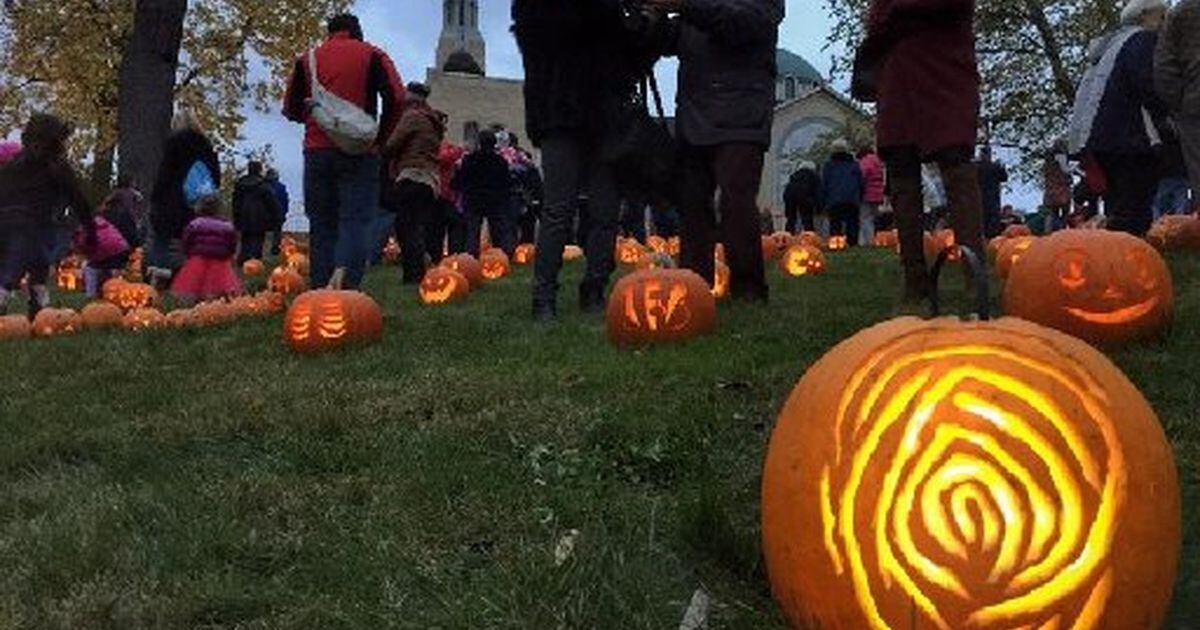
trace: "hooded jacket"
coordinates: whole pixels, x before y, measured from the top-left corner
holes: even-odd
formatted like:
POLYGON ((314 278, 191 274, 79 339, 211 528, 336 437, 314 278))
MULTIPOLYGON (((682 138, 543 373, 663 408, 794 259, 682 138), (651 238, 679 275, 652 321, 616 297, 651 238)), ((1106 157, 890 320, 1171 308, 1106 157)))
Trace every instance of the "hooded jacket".
POLYGON ((408 106, 385 146, 384 155, 392 160, 391 171, 393 178, 399 176, 403 171, 412 170, 429 174, 436 180, 440 173, 439 152, 445 133, 445 126, 439 113, 422 101, 416 101, 408 106))
POLYGON ((216 185, 220 186, 221 171, 217 154, 210 140, 203 134, 194 130, 184 130, 172 134, 167 140, 163 158, 151 196, 151 214, 150 221, 156 235, 170 239, 179 238, 187 225, 194 217, 194 212, 186 202, 183 184, 192 166, 199 161, 207 166, 216 185))
POLYGON ((241 233, 262 234, 272 231, 282 222, 285 211, 280 205, 274 190, 266 179, 258 175, 246 175, 237 181, 233 196, 233 210, 234 224, 241 233))

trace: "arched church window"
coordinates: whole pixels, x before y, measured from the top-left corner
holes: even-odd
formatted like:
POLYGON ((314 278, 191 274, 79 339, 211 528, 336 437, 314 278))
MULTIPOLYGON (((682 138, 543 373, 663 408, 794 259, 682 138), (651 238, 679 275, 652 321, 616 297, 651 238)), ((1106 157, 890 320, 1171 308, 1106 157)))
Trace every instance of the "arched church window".
POLYGON ((797 95, 797 87, 795 79, 792 76, 785 79, 785 99, 790 100, 795 99, 797 95))

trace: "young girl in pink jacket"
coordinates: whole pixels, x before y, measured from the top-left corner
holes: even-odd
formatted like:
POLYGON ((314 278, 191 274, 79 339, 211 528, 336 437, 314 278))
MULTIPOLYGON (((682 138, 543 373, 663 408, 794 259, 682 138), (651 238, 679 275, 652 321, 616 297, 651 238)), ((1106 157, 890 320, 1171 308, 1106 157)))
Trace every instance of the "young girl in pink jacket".
POLYGON ((184 229, 182 241, 186 262, 176 276, 172 286, 172 292, 181 302, 188 303, 237 295, 243 293, 243 287, 233 267, 233 260, 237 250, 238 236, 233 224, 221 215, 220 201, 215 196, 202 199, 196 209, 197 217, 184 229))

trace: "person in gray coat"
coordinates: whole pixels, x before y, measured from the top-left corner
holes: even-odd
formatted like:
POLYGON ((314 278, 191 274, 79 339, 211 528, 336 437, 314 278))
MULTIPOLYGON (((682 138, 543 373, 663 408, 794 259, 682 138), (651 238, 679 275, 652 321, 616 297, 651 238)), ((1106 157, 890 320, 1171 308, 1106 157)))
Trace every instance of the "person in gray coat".
POLYGON ((785 16, 784 0, 644 0, 648 8, 677 15, 667 50, 679 58, 677 109, 677 133, 681 148, 682 169, 680 207, 682 218, 681 265, 712 281, 714 274, 714 239, 719 236, 725 245, 731 275, 729 292, 734 299, 766 302, 768 295, 761 244, 756 200, 773 121, 777 69, 775 61, 779 25, 785 16), (719 209, 714 207, 714 199, 719 199, 719 209))
POLYGON ((1157 90, 1172 112, 1187 164, 1193 196, 1192 200, 1193 208, 1200 209, 1200 0, 1181 0, 1169 15, 1158 41, 1155 63, 1155 81, 1157 90))

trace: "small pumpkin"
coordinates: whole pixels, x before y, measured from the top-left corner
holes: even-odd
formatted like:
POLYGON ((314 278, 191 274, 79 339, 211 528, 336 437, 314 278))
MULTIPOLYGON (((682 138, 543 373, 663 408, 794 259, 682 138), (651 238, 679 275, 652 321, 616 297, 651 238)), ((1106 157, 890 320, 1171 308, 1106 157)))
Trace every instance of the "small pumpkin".
POLYGON ((731 269, 723 262, 716 259, 714 267, 714 282, 712 286, 712 295, 718 300, 722 300, 729 296, 731 277, 731 269))
POLYGON ((1200 251, 1200 218, 1195 215, 1169 215, 1162 218, 1154 224, 1147 235, 1147 239, 1157 248, 1166 251, 1200 251))
POLYGON ((84 329, 93 330, 122 327, 124 314, 120 307, 110 302, 98 301, 87 305, 79 312, 84 329))
POLYGON ((158 293, 150 284, 140 283, 122 282, 115 287, 115 299, 110 300, 125 311, 152 307, 158 303, 158 293))
POLYGON ((830 251, 842 251, 848 249, 848 238, 843 235, 833 235, 829 237, 826 249, 830 251))
POLYGON ((137 331, 143 331, 164 328, 167 326, 167 319, 161 311, 153 308, 137 308, 126 313, 123 320, 123 326, 126 330, 137 331))
POLYGON ((105 281, 101 287, 101 296, 104 300, 117 305, 121 290, 129 283, 124 278, 116 277, 105 281))
POLYGON ((781 256, 782 252, 778 245, 777 241, 769 235, 765 235, 761 237, 761 247, 763 259, 767 262, 777 260, 781 256))
POLYGON ((1012 269, 1005 287, 1003 303, 1006 313, 1066 332, 1096 344, 1116 344, 1159 336, 1167 329, 1173 316, 1174 292, 1171 273, 1161 255, 1141 239, 1120 232, 1067 230, 1037 240, 1012 269))
POLYGON ((46 337, 72 335, 82 330, 83 324, 78 313, 70 309, 46 308, 39 311, 32 323, 32 334, 37 337, 46 337))
POLYGON ((585 257, 585 253, 583 249, 576 245, 565 245, 563 253, 563 260, 567 262, 572 262, 581 260, 585 257))
POLYGON ((180 309, 169 312, 166 316, 165 327, 176 329, 181 329, 198 327, 201 323, 194 309, 180 309))
POLYGON ((79 291, 83 286, 83 262, 78 256, 69 256, 60 262, 57 268, 56 275, 56 283, 59 289, 70 292, 79 291))
POLYGON ((826 268, 826 260, 820 249, 806 245, 794 245, 785 252, 779 262, 781 270, 786 274, 793 277, 801 277, 822 274, 826 268))
POLYGON ((682 239, 678 236, 674 236, 667 239, 666 250, 667 255, 673 258, 678 259, 681 254, 682 248, 682 239))
POLYGON ((615 286, 609 300, 606 316, 608 337, 616 345, 637 345, 679 342, 712 332, 716 324, 716 302, 711 289, 706 281, 692 271, 671 269, 655 269, 635 272, 622 278, 615 286))
POLYGON ((617 261, 621 264, 633 266, 637 265, 646 250, 636 239, 620 239, 617 244, 616 249, 616 255, 617 261))
POLYGON ((420 284, 418 291, 422 303, 429 305, 440 305, 459 301, 466 298, 470 292, 469 280, 458 272, 446 267, 438 267, 428 271, 420 284))
POLYGON ((899 242, 897 230, 877 231, 874 237, 873 245, 878 248, 882 248, 891 249, 897 247, 899 242))
POLYGON ((530 243, 524 243, 517 246, 514 252, 513 261, 515 264, 523 266, 532 264, 535 260, 536 248, 534 244, 530 243))
POLYGON ((285 262, 286 266, 294 270, 302 276, 307 277, 310 272, 310 261, 308 255, 299 251, 286 257, 285 262))
POLYGON ((27 317, 20 315, 8 315, 6 316, 0 316, 0 340, 23 339, 29 338, 32 333, 32 327, 27 317))
POLYGON ((265 271, 265 267, 262 261, 257 259, 249 259, 244 262, 242 266, 243 275, 248 278, 256 278, 262 276, 265 271))
POLYGON ((1012 269, 1026 252, 1035 244, 1036 237, 1028 236, 1007 238, 1001 246, 996 256, 996 271, 998 276, 1002 281, 1006 281, 1010 274, 1012 269))
POLYGON ((770 237, 775 243, 776 250, 781 253, 787 250, 794 243, 794 238, 792 234, 784 231, 779 231, 770 235, 770 237))
POLYGON ((510 262, 508 257, 503 250, 497 249, 492 249, 482 255, 480 261, 481 272, 485 280, 492 281, 498 280, 507 276, 511 271, 510 262))
POLYGON ((824 250, 827 246, 825 239, 821 237, 818 233, 810 231, 805 231, 795 238, 795 244, 813 247, 824 250))
POLYGON ((366 344, 378 342, 382 339, 383 315, 380 306, 369 296, 361 292, 330 288, 306 292, 295 299, 286 315, 284 322, 284 336, 288 345, 294 352, 307 354, 323 352, 354 344, 366 344))
MULTIPOLYGON (((957 263, 961 261, 961 251, 956 246, 956 236, 953 230, 946 229, 937 231, 932 234, 933 242, 933 251, 927 250, 926 255, 928 264, 932 264, 943 251, 950 251, 946 262, 953 263, 957 263)), ((929 241, 926 241, 926 246, 929 247, 929 241)))
POLYGON ((285 296, 290 296, 298 294, 304 291, 307 286, 304 276, 295 270, 285 266, 280 266, 273 270, 268 279, 267 286, 268 290, 285 296))
POLYGON ((450 269, 459 273, 469 281, 471 290, 475 290, 482 286, 484 282, 484 277, 481 263, 475 258, 469 254, 464 253, 448 257, 442 261, 441 266, 450 269))

